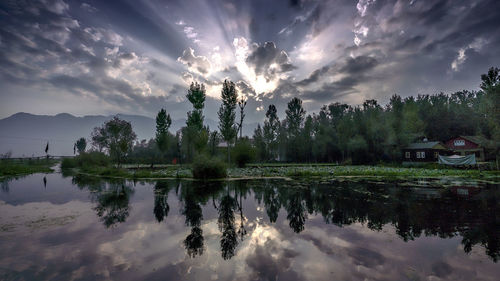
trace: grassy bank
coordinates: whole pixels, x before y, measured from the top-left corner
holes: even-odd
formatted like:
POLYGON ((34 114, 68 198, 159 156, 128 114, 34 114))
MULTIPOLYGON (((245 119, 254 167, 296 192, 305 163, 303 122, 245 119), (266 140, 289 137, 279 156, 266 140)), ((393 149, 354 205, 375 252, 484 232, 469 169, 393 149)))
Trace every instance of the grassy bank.
POLYGON ((240 169, 231 169, 229 173, 231 177, 259 176, 264 177, 286 176, 287 177, 329 177, 333 178, 338 177, 358 177, 407 178, 429 178, 450 177, 475 179, 488 178, 500 178, 500 172, 496 171, 465 170, 459 169, 429 168, 382 167, 384 166, 282 166, 280 167, 251 167, 240 169))
POLYGON ((33 159, 29 160, 0 160, 0 177, 9 176, 25 175, 35 173, 49 173, 54 171, 50 168, 58 162, 58 160, 48 159, 33 159))
MULTIPOLYGON (((427 168, 381 167, 383 166, 334 166, 330 165, 308 166, 303 165, 301 166, 295 164, 288 166, 284 165, 278 166, 253 166, 245 168, 232 168, 228 169, 228 178, 284 177, 293 178, 316 178, 329 179, 353 177, 364 178, 375 178, 386 181, 408 179, 434 179, 445 178, 468 179, 479 179, 500 182, 500 171, 494 171, 465 170, 457 169, 427 168)), ((158 169, 131 169, 108 167, 86 167, 75 170, 83 173, 107 177, 118 177, 131 179, 178 178, 193 178, 192 172, 189 166, 185 165, 179 165, 175 166, 169 166, 158 169)))
POLYGON ((167 178, 192 178, 192 174, 191 170, 187 167, 175 166, 170 167, 165 167, 161 169, 155 169, 153 170, 145 168, 146 169, 131 169, 111 167, 87 167, 77 168, 73 169, 74 172, 106 177, 134 179, 144 179, 167 178))

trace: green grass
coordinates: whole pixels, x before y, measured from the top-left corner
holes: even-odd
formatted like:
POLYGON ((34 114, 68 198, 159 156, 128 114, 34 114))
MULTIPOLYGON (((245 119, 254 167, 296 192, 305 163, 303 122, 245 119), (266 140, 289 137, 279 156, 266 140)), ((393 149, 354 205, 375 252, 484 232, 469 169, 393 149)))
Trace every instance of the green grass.
POLYGON ((78 167, 82 168, 103 167, 107 167, 111 166, 111 162, 110 158, 103 153, 99 152, 84 152, 77 156, 69 158, 63 158, 61 165, 61 169, 65 170, 66 169, 70 169, 78 167))
POLYGON ((338 166, 338 164, 332 163, 284 163, 276 162, 274 163, 253 163, 247 164, 247 167, 252 168, 277 167, 313 167, 334 166, 338 166))
POLYGON ((115 177, 131 179, 137 179, 146 178, 150 179, 157 178, 192 178, 192 174, 190 170, 184 167, 179 166, 177 167, 169 167, 162 169, 155 170, 145 169, 141 169, 135 170, 122 168, 110 167, 88 167, 88 166, 75 170, 87 174, 96 175, 104 177, 115 177))
POLYGON ((50 168, 58 162, 58 160, 48 159, 32 159, 30 160, 0 160, 0 177, 9 176, 26 175, 34 173, 50 173, 54 171, 50 168))
POLYGON ((432 169, 426 168, 387 167, 381 166, 328 166, 324 165, 316 166, 307 165, 307 166, 292 165, 290 166, 274 166, 252 167, 240 169, 230 169, 229 172, 230 177, 249 177, 253 176, 266 177, 330 177, 328 178, 358 176, 391 178, 397 177, 400 178, 430 178, 449 177, 479 179, 484 178, 500 178, 500 172, 496 171, 463 170, 461 169, 449 169, 438 167, 432 169))
MULTIPOLYGON (((427 168, 407 167, 375 166, 357 166, 319 165, 279 164, 278 163, 271 165, 254 165, 244 168, 232 168, 228 169, 228 178, 235 178, 279 177, 302 178, 316 178, 329 179, 355 177, 370 179, 375 178, 385 181, 400 180, 441 179, 469 179, 474 180, 478 179, 496 182, 500 182, 500 171, 488 171, 470 170, 446 168, 441 166, 431 166, 427 168)), ((184 165, 169 165, 161 168, 153 169, 144 168, 138 169, 131 169, 108 167, 85 167, 79 169, 85 173, 107 177, 117 177, 133 179, 176 178, 194 178, 190 166, 184 165)))

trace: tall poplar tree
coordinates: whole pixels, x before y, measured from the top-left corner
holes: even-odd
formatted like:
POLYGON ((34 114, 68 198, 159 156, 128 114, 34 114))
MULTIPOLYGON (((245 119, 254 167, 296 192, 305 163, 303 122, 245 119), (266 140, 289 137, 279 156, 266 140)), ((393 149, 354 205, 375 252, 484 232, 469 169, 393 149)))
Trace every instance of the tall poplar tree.
POLYGON ((222 104, 218 111, 219 123, 219 129, 221 134, 223 138, 227 143, 227 147, 228 163, 230 162, 230 145, 232 141, 237 135, 237 128, 235 125, 235 119, 236 115, 235 111, 237 102, 237 95, 234 82, 229 81, 225 80, 222 87, 221 96, 222 104))
POLYGON ((299 154, 299 140, 300 132, 305 116, 305 111, 302 106, 302 100, 295 97, 287 104, 286 118, 288 141, 288 145, 287 149, 288 159, 296 161, 299 154))
POLYGON ((240 110, 240 121, 238 124, 238 129, 240 134, 240 138, 242 138, 242 133, 244 117, 245 117, 244 109, 247 103, 247 101, 243 96, 238 102, 238 106, 240 110))
POLYGON ((195 149, 199 151, 205 146, 208 139, 208 132, 203 126, 204 117, 203 114, 203 110, 206 97, 206 93, 205 86, 196 82, 191 83, 187 96, 186 97, 191 103, 193 107, 193 110, 188 112, 187 115, 186 127, 182 130, 182 142, 187 154, 188 161, 195 155, 195 149))
POLYGON ((280 124, 279 119, 277 115, 277 110, 275 106, 271 104, 268 108, 266 115, 266 120, 264 121, 263 132, 263 137, 265 141, 266 146, 268 150, 267 154, 271 157, 272 161, 276 158, 278 141, 278 135, 280 124))
POLYGON ((171 119, 170 114, 167 114, 165 109, 161 109, 158 113, 156 117, 156 133, 155 140, 159 150, 163 155, 168 149, 168 130, 171 125, 171 119))

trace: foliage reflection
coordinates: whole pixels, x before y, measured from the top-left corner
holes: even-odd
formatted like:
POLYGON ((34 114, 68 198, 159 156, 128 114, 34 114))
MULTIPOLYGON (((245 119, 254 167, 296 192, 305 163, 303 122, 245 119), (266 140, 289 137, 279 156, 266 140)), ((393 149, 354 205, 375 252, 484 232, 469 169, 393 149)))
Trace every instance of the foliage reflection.
MULTIPOLYGON (((292 182, 277 180, 256 180, 254 181, 236 181, 203 183, 190 181, 159 181, 154 186, 154 216, 158 222, 166 221, 169 211, 168 197, 174 193, 180 203, 180 212, 185 218, 185 225, 192 228, 183 242, 187 254, 192 258, 202 255, 205 249, 202 225, 204 211, 208 208, 214 208, 217 213, 217 225, 220 232, 220 244, 221 256, 225 259, 230 259, 235 255, 240 240, 244 239, 247 234, 245 210, 242 205, 252 197, 256 204, 263 206, 269 223, 276 223, 281 209, 286 212, 286 219, 291 230, 296 233, 301 233, 305 228, 309 217, 320 215, 326 224, 333 224, 340 227, 356 223, 364 224, 373 231, 380 231, 386 225, 393 225, 397 235, 404 241, 413 240, 421 236, 437 236, 443 238, 461 236, 464 250, 468 254, 476 244, 483 246, 488 256, 495 262, 500 258, 500 192, 497 186, 486 186, 478 188, 462 187, 471 190, 466 196, 455 191, 461 187, 454 187, 442 190, 350 182, 334 182, 326 183, 292 182)), ((91 178, 80 181, 80 177, 74 177, 73 182, 90 190, 96 204, 95 210, 107 228, 125 221, 130 211, 129 201, 134 191, 123 182, 105 182, 91 178)))

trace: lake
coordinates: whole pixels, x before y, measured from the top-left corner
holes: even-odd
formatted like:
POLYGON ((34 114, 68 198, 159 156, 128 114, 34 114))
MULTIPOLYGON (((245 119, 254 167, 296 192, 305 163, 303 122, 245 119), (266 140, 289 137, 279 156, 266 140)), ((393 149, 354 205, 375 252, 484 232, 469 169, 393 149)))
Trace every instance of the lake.
POLYGON ((445 189, 435 189, 418 186, 363 182, 287 180, 282 179, 238 180, 206 183, 184 180, 174 180, 143 182, 105 179, 80 175, 74 176, 54 173, 32 175, 16 179, 2 180, 0 194, 0 280, 337 280, 498 280, 500 273, 500 186, 484 184, 452 185, 445 189))

